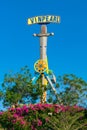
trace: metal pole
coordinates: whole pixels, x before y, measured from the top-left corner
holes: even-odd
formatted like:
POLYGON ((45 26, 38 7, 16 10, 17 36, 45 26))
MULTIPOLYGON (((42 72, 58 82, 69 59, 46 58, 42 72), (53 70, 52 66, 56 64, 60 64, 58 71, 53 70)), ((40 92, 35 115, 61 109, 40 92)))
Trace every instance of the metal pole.
MULTIPOLYGON (((40 59, 45 60, 47 59, 47 53, 46 55, 47 45, 47 34, 46 36, 47 32, 47 26, 45 25, 41 25, 41 32, 42 36, 40 38, 40 59)), ((42 84, 43 94, 41 98, 41 103, 45 103, 46 101, 46 90, 45 89, 47 88, 45 88, 47 84, 47 80, 45 78, 43 73, 41 76, 42 80, 42 84)))
MULTIPOLYGON (((45 62, 47 67, 47 72, 45 73, 48 73, 48 68, 47 55, 46 53, 47 49, 47 38, 48 36, 52 36, 55 34, 53 33, 47 33, 47 26, 45 25, 41 25, 41 30, 40 34, 35 34, 34 32, 33 36, 36 36, 40 38, 40 60, 45 61, 47 62, 45 62)), ((42 87, 43 94, 42 95, 41 99, 41 103, 45 103, 46 101, 46 87, 48 82, 46 78, 45 77, 44 73, 41 73, 42 87)), ((40 69, 42 66, 39 66, 40 69)), ((42 64, 41 63, 41 65, 42 65, 42 64)), ((36 64, 36 66, 37 66, 37 65, 36 64)))

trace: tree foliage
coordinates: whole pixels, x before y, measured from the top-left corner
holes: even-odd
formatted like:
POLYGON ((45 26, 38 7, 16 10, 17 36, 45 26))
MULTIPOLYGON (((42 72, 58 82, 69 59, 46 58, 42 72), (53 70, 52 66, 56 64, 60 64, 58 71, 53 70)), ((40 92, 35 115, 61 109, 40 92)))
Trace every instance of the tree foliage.
POLYGON ((80 107, 76 107, 79 106, 87 107, 87 84, 82 78, 78 78, 78 77, 72 74, 68 74, 61 76, 58 77, 57 82, 54 86, 56 90, 56 95, 52 88, 49 84, 46 86, 42 86, 41 82, 41 78, 40 77, 34 86, 32 83, 32 77, 30 73, 29 69, 26 65, 25 67, 21 68, 19 72, 15 73, 13 73, 5 74, 4 79, 0 93, 0 100, 4 101, 3 102, 3 105, 9 107, 13 106, 12 107, 4 112, 0 112, 0 124, 1 124, 3 128, 7 128, 7 130, 30 130, 28 129, 35 130, 86 130, 87 128, 87 109, 84 109, 80 107), (40 100, 42 96, 44 91, 47 91, 47 104, 35 104, 41 101, 40 100), (27 106, 25 105, 21 108, 21 104, 27 104, 27 106))
POLYGON ((79 78, 72 74, 68 74, 61 76, 58 77, 56 85, 54 85, 54 86, 56 90, 56 96, 49 83, 45 88, 45 90, 44 89, 43 90, 44 86, 41 85, 41 80, 40 78, 34 86, 32 83, 32 77, 30 73, 29 69, 26 65, 25 67, 21 68, 19 72, 15 73, 13 73, 5 74, 3 83, 2 84, 2 91, 0 92, 0 96, 3 102, 3 105, 6 106, 10 106, 20 104, 24 104, 35 103, 40 102, 40 98, 42 97, 43 93, 43 91, 48 91, 47 92, 47 103, 51 103, 55 104, 56 103, 65 105, 69 105, 74 106, 72 105, 78 104, 78 105, 86 107, 87 106, 86 102, 87 98, 87 83, 81 78, 79 78))
POLYGON ((67 74, 62 76, 61 75, 58 79, 59 89, 59 94, 58 94, 60 98, 62 103, 65 105, 72 105, 72 106, 76 104, 78 104, 78 105, 86 107, 87 105, 86 101, 87 99, 87 82, 86 82, 81 78, 79 78, 73 74, 67 74))
POLYGON ((31 76, 30 72, 27 66, 26 66, 22 68, 21 68, 20 72, 15 73, 5 74, 4 78, 4 82, 2 84, 2 96, 1 94, 3 101, 3 105, 6 106, 10 106, 20 104, 31 103, 35 103, 38 99, 40 95, 42 89, 37 85, 32 85, 31 76))

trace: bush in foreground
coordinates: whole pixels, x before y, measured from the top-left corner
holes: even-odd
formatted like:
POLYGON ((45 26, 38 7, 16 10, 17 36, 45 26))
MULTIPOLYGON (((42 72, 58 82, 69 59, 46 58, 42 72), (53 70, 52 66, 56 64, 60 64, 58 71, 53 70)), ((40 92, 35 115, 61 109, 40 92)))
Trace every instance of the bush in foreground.
POLYGON ((36 105, 31 104, 29 106, 25 105, 22 107, 13 108, 9 108, 8 110, 4 112, 0 112, 0 123, 2 127, 7 129, 8 130, 86 130, 87 128, 87 118, 86 114, 87 112, 86 110, 82 108, 77 106, 73 106, 73 107, 54 104, 34 104, 36 105))

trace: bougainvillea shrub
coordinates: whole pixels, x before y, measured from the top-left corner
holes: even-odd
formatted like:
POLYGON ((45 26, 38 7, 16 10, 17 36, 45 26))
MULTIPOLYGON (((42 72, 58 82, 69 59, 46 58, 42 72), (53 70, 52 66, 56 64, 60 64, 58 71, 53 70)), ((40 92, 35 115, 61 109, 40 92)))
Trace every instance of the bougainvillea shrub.
POLYGON ((87 128, 87 118, 85 114, 86 112, 86 110, 80 107, 76 106, 71 107, 69 106, 65 106, 54 104, 34 104, 36 105, 31 104, 29 105, 25 105, 22 107, 13 108, 9 108, 8 110, 4 112, 0 112, 0 124, 1 124, 3 128, 7 128, 7 130, 86 130, 87 128))

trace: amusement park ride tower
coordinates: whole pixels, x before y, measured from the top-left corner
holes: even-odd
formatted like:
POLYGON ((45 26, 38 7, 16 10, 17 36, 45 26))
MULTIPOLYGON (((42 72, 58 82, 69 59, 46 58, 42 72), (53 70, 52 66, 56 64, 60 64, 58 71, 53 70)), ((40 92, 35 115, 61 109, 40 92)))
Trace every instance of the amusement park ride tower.
POLYGON ((41 78, 41 83, 43 87, 42 86, 43 92, 43 96, 41 98, 41 103, 45 103, 46 101, 46 87, 48 83, 49 83, 56 95, 56 91, 54 85, 56 83, 56 79, 53 73, 52 74, 52 70, 51 72, 48 67, 47 52, 46 54, 47 48, 47 39, 49 36, 53 36, 55 34, 53 33, 48 33, 47 30, 47 24, 50 23, 60 23, 60 17, 58 16, 51 16, 47 15, 45 16, 39 16, 31 18, 28 19, 28 23, 29 25, 37 23, 41 25, 41 32, 39 34, 35 34, 35 33, 32 35, 40 38, 40 59, 36 61, 36 63, 34 65, 35 72, 35 76, 32 80, 32 83, 35 84, 38 79, 41 78))

